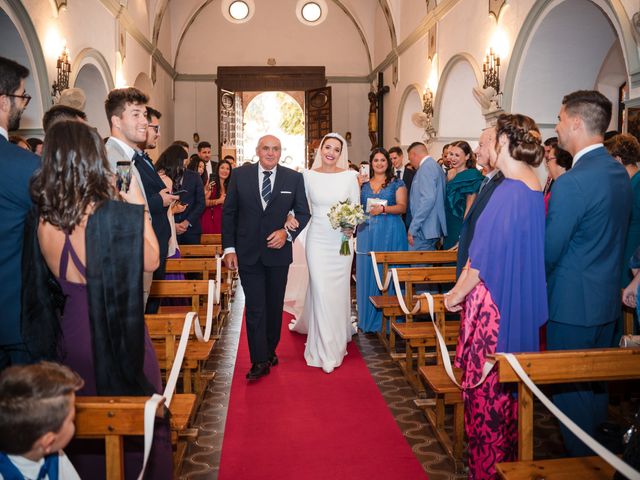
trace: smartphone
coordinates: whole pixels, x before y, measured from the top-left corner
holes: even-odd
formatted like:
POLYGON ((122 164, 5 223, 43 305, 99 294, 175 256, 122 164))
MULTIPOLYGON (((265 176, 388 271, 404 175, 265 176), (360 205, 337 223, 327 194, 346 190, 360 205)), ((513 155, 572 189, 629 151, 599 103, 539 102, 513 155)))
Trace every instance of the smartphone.
POLYGON ((179 195, 183 193, 186 193, 187 191, 188 190, 181 189, 179 190, 177 190, 170 193, 173 195, 179 195))
POLYGON ((131 181, 131 171, 132 161, 117 161, 116 166, 116 187, 118 191, 123 192, 128 192, 131 181))
POLYGON ((209 173, 209 183, 215 183, 215 174, 211 173, 210 175, 209 173))
POLYGON ((361 164, 359 168, 359 174, 368 178, 370 177, 370 165, 368 164, 361 164))

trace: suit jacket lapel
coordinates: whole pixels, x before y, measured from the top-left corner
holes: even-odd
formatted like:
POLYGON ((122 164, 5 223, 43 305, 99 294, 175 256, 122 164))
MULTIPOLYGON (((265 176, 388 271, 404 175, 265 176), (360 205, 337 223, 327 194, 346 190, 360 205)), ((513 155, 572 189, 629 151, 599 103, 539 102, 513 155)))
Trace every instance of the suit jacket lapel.
POLYGON ((255 198, 255 200, 258 204, 259 207, 262 211, 262 201, 260 193, 261 189, 261 184, 258 177, 259 170, 258 165, 258 161, 257 163, 250 168, 251 174, 251 178, 248 184, 253 191, 252 193, 255 198))

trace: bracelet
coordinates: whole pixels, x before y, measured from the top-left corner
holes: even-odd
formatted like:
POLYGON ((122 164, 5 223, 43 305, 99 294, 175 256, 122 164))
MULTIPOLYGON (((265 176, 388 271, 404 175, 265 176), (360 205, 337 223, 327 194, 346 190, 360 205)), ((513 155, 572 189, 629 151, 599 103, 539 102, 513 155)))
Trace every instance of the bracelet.
POLYGON ((385 205, 382 205, 382 213, 385 214, 386 214, 386 209, 385 205))

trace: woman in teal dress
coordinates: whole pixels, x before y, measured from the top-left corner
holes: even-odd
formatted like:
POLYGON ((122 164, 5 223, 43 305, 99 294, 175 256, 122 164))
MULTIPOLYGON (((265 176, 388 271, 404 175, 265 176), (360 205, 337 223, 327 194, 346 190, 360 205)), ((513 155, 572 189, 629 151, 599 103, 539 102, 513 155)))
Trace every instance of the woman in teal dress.
POLYGON ((356 292, 358 313, 358 328, 366 333, 379 331, 381 326, 381 312, 375 309, 369 300, 369 296, 381 295, 376 282, 371 261, 368 253, 372 251, 403 251, 408 249, 407 234, 401 215, 406 212, 407 198, 407 189, 403 181, 395 178, 392 162, 387 151, 382 148, 376 148, 370 153, 371 179, 361 186, 361 204, 370 217, 357 228, 356 292))
POLYGON ((447 236, 444 242, 443 249, 449 249, 455 246, 458 241, 463 220, 477 194, 484 177, 475 167, 475 156, 469 144, 465 141, 457 141, 450 144, 448 151, 448 159, 452 169, 456 172, 454 177, 446 184, 446 192, 445 209, 447 228, 447 236))

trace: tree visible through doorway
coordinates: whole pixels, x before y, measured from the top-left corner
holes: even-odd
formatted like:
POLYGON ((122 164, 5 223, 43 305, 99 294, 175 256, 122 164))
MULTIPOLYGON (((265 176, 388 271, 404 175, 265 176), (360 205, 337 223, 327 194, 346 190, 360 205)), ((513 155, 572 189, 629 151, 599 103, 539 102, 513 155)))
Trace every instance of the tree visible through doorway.
POLYGON ((291 96, 284 92, 265 92, 258 95, 251 100, 244 113, 244 133, 243 138, 244 154, 243 162, 258 160, 255 151, 259 138, 268 134, 274 135, 282 141, 282 153, 280 164, 298 170, 303 170, 305 162, 305 140, 304 113, 299 103, 291 96))

